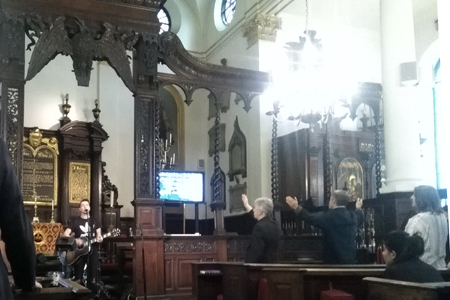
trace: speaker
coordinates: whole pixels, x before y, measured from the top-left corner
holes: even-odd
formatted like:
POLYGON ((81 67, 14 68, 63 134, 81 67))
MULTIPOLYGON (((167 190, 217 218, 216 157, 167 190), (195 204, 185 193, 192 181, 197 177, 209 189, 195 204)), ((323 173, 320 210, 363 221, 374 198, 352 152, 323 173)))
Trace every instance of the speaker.
POLYGON ((410 86, 417 85, 418 83, 418 79, 416 62, 408 62, 404 63, 400 63, 400 84, 404 86, 410 86))
POLYGON ((56 250, 61 251, 73 251, 75 250, 77 246, 74 237, 58 237, 56 241, 56 245, 55 246, 56 250))

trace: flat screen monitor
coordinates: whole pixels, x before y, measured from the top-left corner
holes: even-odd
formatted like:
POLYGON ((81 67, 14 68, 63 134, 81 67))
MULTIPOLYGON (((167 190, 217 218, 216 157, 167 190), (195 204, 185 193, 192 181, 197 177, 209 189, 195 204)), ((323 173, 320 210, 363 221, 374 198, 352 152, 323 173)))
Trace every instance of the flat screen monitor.
POLYGON ((205 199, 204 195, 205 191, 204 184, 204 172, 196 171, 185 171, 163 170, 159 174, 160 199, 169 202, 196 203, 203 203, 205 199))

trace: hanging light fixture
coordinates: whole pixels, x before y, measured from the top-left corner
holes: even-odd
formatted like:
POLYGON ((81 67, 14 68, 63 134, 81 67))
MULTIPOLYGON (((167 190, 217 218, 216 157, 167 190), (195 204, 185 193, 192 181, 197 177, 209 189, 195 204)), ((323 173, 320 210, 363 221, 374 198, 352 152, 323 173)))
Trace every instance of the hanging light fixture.
POLYGON ((309 2, 306 0, 305 23, 305 29, 298 42, 290 42, 286 43, 289 77, 285 82, 285 89, 287 93, 284 105, 290 112, 289 120, 297 120, 309 124, 313 124, 319 122, 326 123, 331 111, 332 95, 330 95, 330 90, 327 86, 328 82, 327 75, 324 68, 321 39, 317 39, 317 31, 309 29, 309 2))
POLYGON ((316 38, 317 31, 309 29, 309 4, 308 0, 306 0, 305 21, 305 29, 302 35, 299 36, 299 42, 290 42, 286 43, 286 47, 288 50, 288 57, 291 62, 291 70, 294 71, 301 69, 319 68, 323 65, 322 54, 322 48, 321 39, 316 38))

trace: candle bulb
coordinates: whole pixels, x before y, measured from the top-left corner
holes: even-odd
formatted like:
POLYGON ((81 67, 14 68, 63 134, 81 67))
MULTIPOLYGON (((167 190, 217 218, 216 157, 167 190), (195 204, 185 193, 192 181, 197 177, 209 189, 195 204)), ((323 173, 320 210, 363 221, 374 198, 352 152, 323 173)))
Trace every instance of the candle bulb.
POLYGON ((54 209, 54 200, 52 198, 52 212, 54 209))
POLYGON ((175 164, 175 153, 173 153, 173 159, 172 160, 174 166, 175 164))
POLYGON ((169 133, 169 145, 172 145, 172 133, 169 133))
POLYGON ((110 205, 112 209, 114 206, 114 192, 115 191, 111 190, 110 195, 110 205))

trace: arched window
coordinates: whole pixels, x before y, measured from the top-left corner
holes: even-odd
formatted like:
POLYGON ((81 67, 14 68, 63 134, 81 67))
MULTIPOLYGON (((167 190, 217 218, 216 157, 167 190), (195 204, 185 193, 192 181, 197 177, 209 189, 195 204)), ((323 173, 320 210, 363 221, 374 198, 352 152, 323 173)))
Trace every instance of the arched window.
POLYGON ((159 34, 166 32, 170 30, 171 24, 169 13, 167 11, 163 6, 158 13, 157 17, 158 17, 160 24, 160 29, 159 34))
POLYGON ((231 22, 233 18, 235 12, 236 6, 236 0, 223 0, 222 3, 221 14, 222 20, 225 25, 229 25, 231 22))

